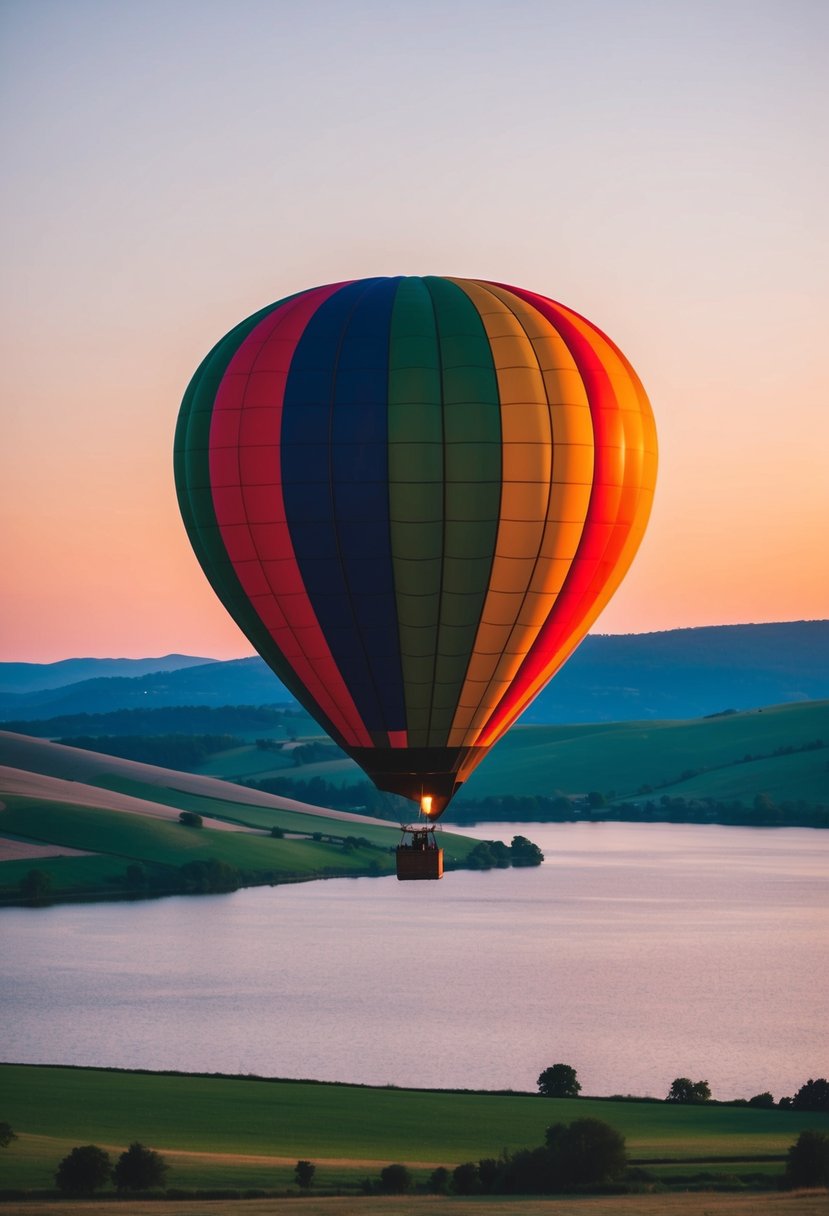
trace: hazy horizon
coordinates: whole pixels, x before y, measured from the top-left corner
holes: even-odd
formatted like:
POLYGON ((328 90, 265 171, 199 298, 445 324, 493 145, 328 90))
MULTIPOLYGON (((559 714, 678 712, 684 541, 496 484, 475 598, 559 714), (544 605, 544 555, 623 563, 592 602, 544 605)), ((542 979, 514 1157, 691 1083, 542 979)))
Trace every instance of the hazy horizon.
MULTIPOLYGON (((49 666, 63 662, 93 660, 107 661, 130 660, 136 661, 168 658, 172 656, 203 659, 210 662, 231 662, 260 657, 254 650, 250 649, 245 653, 234 654, 221 657, 214 655, 197 654, 191 651, 167 651, 163 653, 119 654, 96 655, 90 654, 74 654, 43 662, 37 660, 19 659, 10 660, 0 659, 0 665, 13 664, 27 664, 35 666, 49 666)), ((829 617, 817 617, 813 618, 800 618, 782 621, 749 621, 693 626, 683 626, 659 630, 632 630, 615 632, 599 629, 592 630, 586 637, 632 637, 700 629, 743 628, 755 626, 787 625, 820 623, 829 621, 829 617)))

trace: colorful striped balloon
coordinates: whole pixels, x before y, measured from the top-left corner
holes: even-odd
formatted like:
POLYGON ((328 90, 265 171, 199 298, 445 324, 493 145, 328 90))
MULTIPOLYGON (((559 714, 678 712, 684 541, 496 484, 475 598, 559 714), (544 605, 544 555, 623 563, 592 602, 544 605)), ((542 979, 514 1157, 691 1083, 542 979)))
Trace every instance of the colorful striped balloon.
POLYGON ((176 479, 181 510, 194 550, 218 596, 259 653, 299 701, 380 787, 419 800, 429 794, 436 817, 471 771, 571 654, 621 581, 641 540, 651 507, 657 463, 655 427, 647 397, 628 360, 600 330, 572 310, 532 292, 491 282, 437 277, 370 278, 319 287, 281 300, 246 319, 219 342, 198 369, 184 397, 176 437, 176 479))

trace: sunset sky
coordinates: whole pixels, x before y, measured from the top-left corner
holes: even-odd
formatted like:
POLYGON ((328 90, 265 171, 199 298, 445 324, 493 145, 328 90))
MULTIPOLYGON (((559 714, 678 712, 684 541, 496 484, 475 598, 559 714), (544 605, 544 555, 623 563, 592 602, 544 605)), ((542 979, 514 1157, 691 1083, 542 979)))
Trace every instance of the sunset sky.
POLYGON ((442 274, 501 280, 552 296, 586 315, 620 344, 652 398, 660 439, 660 476, 650 528, 630 574, 596 628, 601 632, 642 632, 690 625, 829 617, 829 248, 826 225, 829 7, 823 0, 588 0, 576 6, 556 0, 310 0, 238 0, 233 6, 208 0, 8 0, 2 5, 3 311, 3 438, 0 447, 0 660, 48 662, 72 656, 145 656, 177 651, 227 659, 252 652, 205 582, 180 522, 172 475, 172 438, 182 393, 205 352, 236 322, 273 300, 317 284, 377 274, 442 274))

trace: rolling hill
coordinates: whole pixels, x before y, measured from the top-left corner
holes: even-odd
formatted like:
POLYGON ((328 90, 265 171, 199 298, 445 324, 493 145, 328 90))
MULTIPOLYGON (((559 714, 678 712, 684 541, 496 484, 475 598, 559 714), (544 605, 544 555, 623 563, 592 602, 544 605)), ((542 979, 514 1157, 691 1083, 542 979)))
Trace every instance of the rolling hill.
MULTIPOLYGON (((237 886, 335 876, 392 873, 400 829, 367 816, 335 811, 235 786, 213 778, 168 770, 0 731, 0 860, 0 902, 20 902, 21 885, 36 858, 36 869, 46 875, 49 898, 106 897, 233 889, 237 886), (178 822, 182 810, 201 816, 204 825, 195 829, 178 822)), ((443 841, 448 864, 462 864, 477 842, 444 832, 443 841)))
MULTIPOLYGON (((597 790, 610 800, 629 800, 645 793, 736 798, 751 804, 756 795, 765 793, 782 800, 829 804, 829 701, 777 706, 684 721, 631 722, 514 727, 502 738, 468 780, 447 813, 447 818, 469 801, 502 796, 546 797, 583 795, 597 790)), ((277 777, 305 783, 317 777, 334 786, 350 786, 366 780, 360 769, 345 755, 335 752, 331 759, 293 766, 282 751, 267 753, 251 744, 212 754, 197 771, 235 781, 277 777)))
MULTIPOLYGON (((592 818, 656 818, 654 807, 668 808, 663 817, 684 821, 747 822, 809 826, 829 826, 829 701, 792 704, 690 720, 558 726, 515 726, 491 751, 451 804, 444 821, 466 823, 481 819, 561 819, 582 812, 590 794, 592 818)), ((225 798, 230 787, 236 800, 268 796, 229 782, 261 784, 274 793, 362 813, 371 805, 374 813, 397 821, 402 813, 396 803, 378 798, 359 767, 322 736, 288 739, 280 714, 267 728, 260 726, 256 739, 184 736, 183 746, 211 738, 215 749, 194 763, 185 757, 198 749, 183 747, 175 771, 136 764, 136 771, 163 773, 166 785, 180 787, 187 769, 225 798)), ((165 742, 175 751, 177 736, 156 735, 151 731, 141 736, 89 736, 75 741, 83 749, 99 748, 103 754, 92 764, 93 750, 81 752, 97 774, 112 764, 119 790, 132 791, 118 753, 150 760, 165 742)), ((36 738, 17 736, 17 753, 61 757, 60 772, 66 771, 73 748, 51 746, 36 738)), ((155 714, 142 716, 145 727, 155 714)))
POLYGON ((787 799, 829 804, 829 701, 779 706, 686 721, 634 722, 573 726, 524 726, 513 730, 497 745, 468 781, 459 799, 504 794, 581 794, 600 790, 607 798, 630 799, 654 791, 669 795, 695 791, 698 796, 725 794, 751 802, 758 793, 772 793, 787 799))

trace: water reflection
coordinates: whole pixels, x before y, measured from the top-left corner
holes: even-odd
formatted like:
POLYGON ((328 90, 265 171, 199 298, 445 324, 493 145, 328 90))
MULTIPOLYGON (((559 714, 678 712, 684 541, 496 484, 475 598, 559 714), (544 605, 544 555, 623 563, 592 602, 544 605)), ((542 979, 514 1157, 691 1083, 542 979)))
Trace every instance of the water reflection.
POLYGON ((540 1069, 560 1060, 575 1065, 586 1092, 664 1093, 675 1075, 706 1077, 719 1097, 790 1093, 825 1066, 822 1029, 827 999, 829 833, 667 825, 487 825, 473 831, 486 839, 524 833, 545 848, 546 864, 538 869, 449 874, 442 883, 399 884, 393 879, 341 880, 196 898, 178 897, 143 903, 10 910, 0 913, 4 1059, 234 1072, 380 1083, 532 1089, 540 1069))

